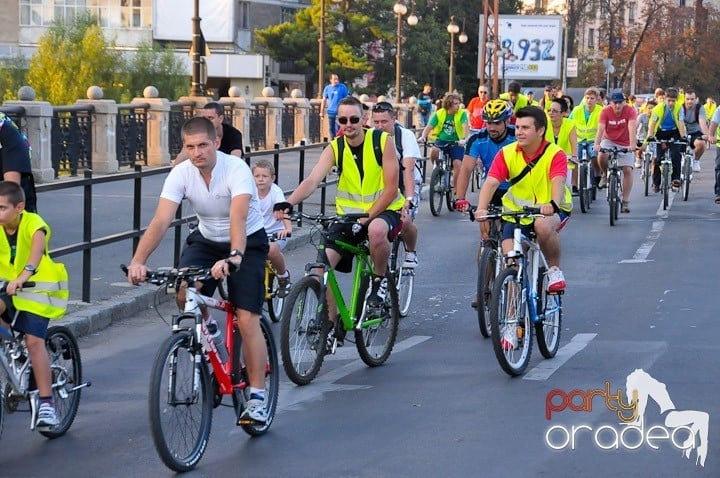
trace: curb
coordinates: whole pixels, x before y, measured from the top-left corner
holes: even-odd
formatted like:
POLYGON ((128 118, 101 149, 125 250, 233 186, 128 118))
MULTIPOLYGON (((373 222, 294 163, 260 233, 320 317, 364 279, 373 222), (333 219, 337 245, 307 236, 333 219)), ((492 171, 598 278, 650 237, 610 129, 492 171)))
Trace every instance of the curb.
MULTIPOLYGON (((155 307, 171 299, 169 295, 158 293, 159 288, 151 285, 142 285, 137 287, 131 287, 128 291, 115 298, 92 304, 81 303, 78 310, 72 311, 62 319, 57 321, 52 321, 50 325, 62 325, 68 327, 77 338, 99 332, 113 324, 155 307)), ((310 242, 310 227, 303 230, 294 230, 292 237, 288 238, 285 251, 297 249, 310 242)))

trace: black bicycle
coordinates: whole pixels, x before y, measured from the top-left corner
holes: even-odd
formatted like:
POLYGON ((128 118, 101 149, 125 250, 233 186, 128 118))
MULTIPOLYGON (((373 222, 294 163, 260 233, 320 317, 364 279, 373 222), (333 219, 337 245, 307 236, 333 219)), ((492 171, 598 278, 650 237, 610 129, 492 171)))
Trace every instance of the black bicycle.
POLYGON ((601 148, 599 152, 609 154, 607 176, 607 198, 609 206, 609 217, 610 225, 614 226, 618 219, 622 200, 622 171, 618 164, 618 155, 624 153, 628 153, 633 150, 626 148, 619 148, 615 147, 609 148, 601 148))
POLYGON ((430 182, 430 191, 429 195, 430 209, 433 216, 438 216, 442 210, 443 201, 445 201, 449 211, 454 211, 453 190, 453 180, 452 173, 453 169, 452 160, 450 154, 453 147, 457 146, 457 142, 441 142, 439 141, 431 145, 441 150, 439 156, 435 163, 435 167, 432 172, 430 182))

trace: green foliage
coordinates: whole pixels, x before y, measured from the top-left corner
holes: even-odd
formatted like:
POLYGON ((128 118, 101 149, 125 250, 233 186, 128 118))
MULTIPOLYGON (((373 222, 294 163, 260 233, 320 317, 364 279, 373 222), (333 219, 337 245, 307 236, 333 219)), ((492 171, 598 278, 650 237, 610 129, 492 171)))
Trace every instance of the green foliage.
POLYGON ((0 99, 3 101, 13 100, 17 99, 17 95, 19 88, 25 84, 25 78, 28 67, 27 59, 21 55, 0 60, 0 99))
POLYGON ((102 87, 107 98, 118 97, 121 92, 114 80, 115 74, 122 66, 122 57, 115 47, 114 41, 106 40, 95 18, 90 15, 78 16, 72 23, 59 23, 53 26, 40 40, 36 54, 31 59, 27 78, 29 85, 35 89, 38 100, 46 100, 53 104, 71 104, 80 98, 85 98, 88 87, 94 85, 102 87))
MULTIPOLYGON (((144 44, 128 62, 126 73, 118 77, 129 98, 142 97, 143 89, 150 85, 155 86, 158 90, 159 96, 173 100, 187 93, 189 87, 187 74, 182 61, 174 55, 174 46, 170 44, 163 47, 144 44)), ((124 98, 120 101, 127 102, 124 98)))

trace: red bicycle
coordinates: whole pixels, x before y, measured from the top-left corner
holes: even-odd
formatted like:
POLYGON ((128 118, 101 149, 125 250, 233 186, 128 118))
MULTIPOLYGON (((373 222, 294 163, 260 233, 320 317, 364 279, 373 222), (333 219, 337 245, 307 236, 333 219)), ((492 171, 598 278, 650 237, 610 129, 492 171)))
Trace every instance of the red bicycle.
MULTIPOLYGON (((184 311, 172 318, 172 335, 166 339, 160 347, 152 369, 149 394, 149 414, 154 444, 161 459, 170 469, 181 472, 193 469, 205 453, 211 429, 213 408, 221 405, 224 396, 231 395, 238 425, 252 437, 266 433, 273 421, 278 401, 279 372, 277 351, 269 321, 262 315, 260 324, 267 348, 268 361, 265 376, 265 405, 268 419, 263 423, 241 418, 249 397, 249 383, 242 351, 242 341, 234 312, 235 308, 227 299, 226 291, 221 281, 218 288, 222 300, 202 295, 195 287, 187 287, 184 311), (226 312, 224 341, 214 341, 200 310, 201 305, 226 312)), ((146 282, 165 287, 167 294, 174 294, 184 283, 191 284, 211 279, 210 269, 186 268, 148 272, 146 282)))

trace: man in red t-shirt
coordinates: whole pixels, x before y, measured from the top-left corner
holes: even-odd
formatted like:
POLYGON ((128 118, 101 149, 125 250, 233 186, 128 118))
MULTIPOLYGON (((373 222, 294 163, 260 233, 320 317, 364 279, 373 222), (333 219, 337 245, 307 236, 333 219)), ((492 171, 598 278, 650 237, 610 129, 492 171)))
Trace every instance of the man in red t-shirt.
MULTIPOLYGON (((610 148, 614 147, 631 149, 630 153, 622 153, 618 155, 618 165, 622 168, 623 174, 621 213, 630 213, 629 198, 633 183, 632 171, 634 164, 634 151, 636 147, 635 141, 637 128, 637 114, 634 108, 626 103, 624 95, 620 90, 611 94, 610 104, 601 110, 597 133, 594 146, 595 152, 602 148, 610 148)), ((601 171, 601 175, 598 188, 604 188, 607 184, 608 153, 598 153, 598 161, 601 171)))
POLYGON ((489 90, 486 85, 480 84, 477 91, 479 96, 472 98, 466 109, 468 113, 470 125, 470 129, 474 131, 482 129, 485 125, 482 116, 482 112, 483 108, 490 98, 489 95, 489 90))

